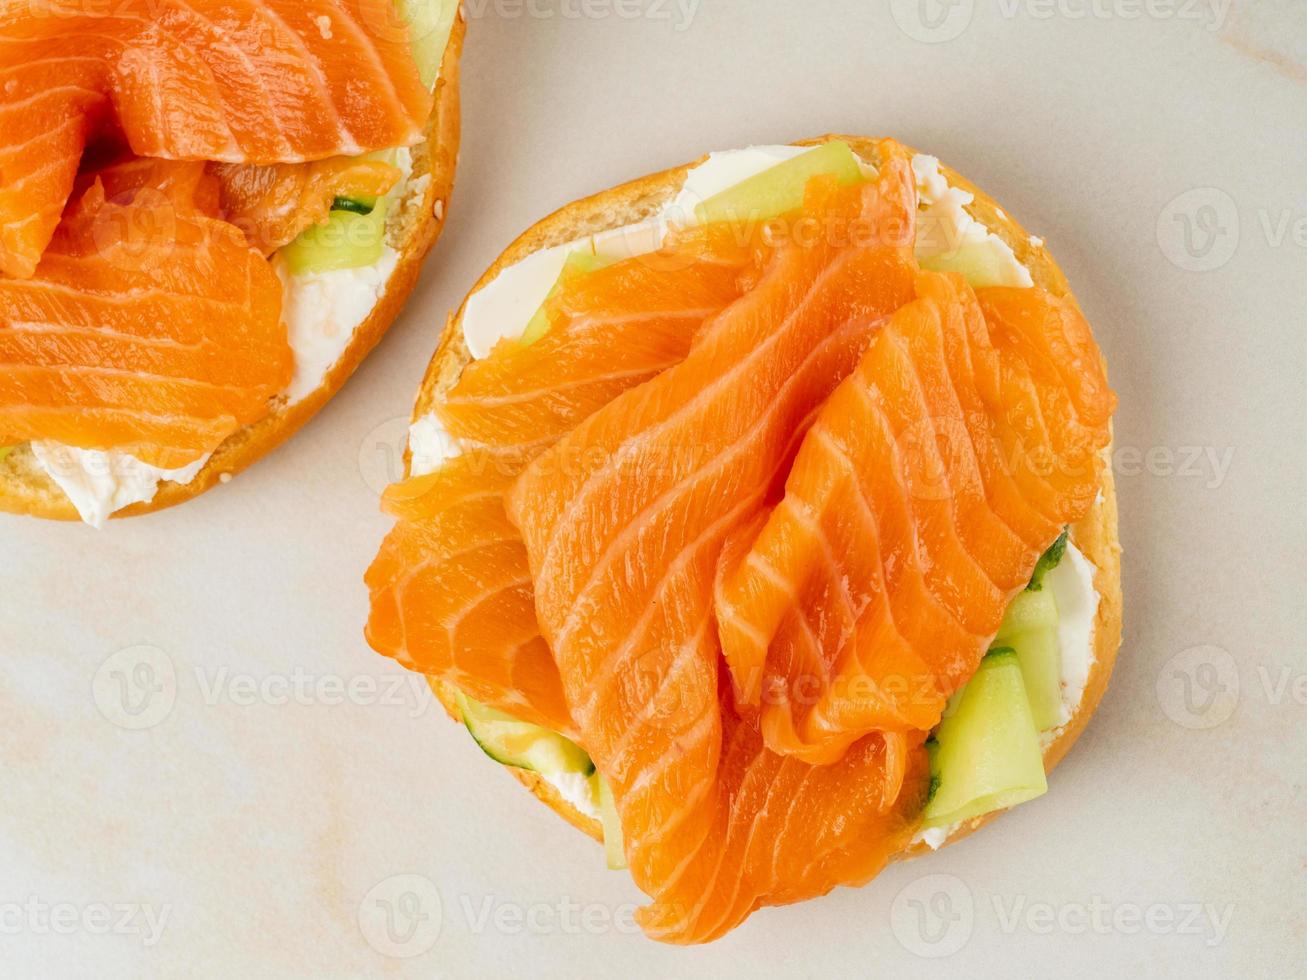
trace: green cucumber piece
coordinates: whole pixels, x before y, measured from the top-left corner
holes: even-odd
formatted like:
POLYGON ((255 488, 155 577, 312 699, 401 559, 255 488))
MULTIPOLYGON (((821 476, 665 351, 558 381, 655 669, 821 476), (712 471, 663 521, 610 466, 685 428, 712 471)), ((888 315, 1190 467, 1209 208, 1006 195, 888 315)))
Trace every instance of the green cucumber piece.
POLYGON ((1057 539, 1040 557, 1032 574, 1031 580, 1027 587, 1028 590, 1035 591, 1042 589, 1043 580, 1046 574, 1059 565, 1064 556, 1068 540, 1068 530, 1064 529, 1057 539))
POLYGON ((1058 619, 1057 608, 1051 590, 1042 590, 1038 592, 1022 591, 1013 599, 1004 616, 994 641, 994 645, 1010 645, 1009 641, 1012 636, 1040 629, 1056 629, 1058 619))
POLYGON ((951 251, 922 258, 919 264, 924 268, 935 271, 959 273, 974 288, 997 286, 1020 286, 1025 283, 1019 281, 1013 269, 1010 256, 1005 252, 1002 241, 991 237, 980 241, 966 243, 951 251))
POLYGON ((550 327, 550 322, 547 311, 548 302, 558 293, 564 282, 573 277, 601 268, 611 261, 591 253, 578 251, 569 253, 557 279, 548 294, 546 299, 533 315, 518 342, 523 346, 529 346, 547 333, 550 327))
POLYGON ((524 722, 506 713, 479 703, 459 692, 457 699, 465 725, 473 738, 486 754, 501 764, 546 774, 567 772, 588 775, 595 770, 587 753, 573 742, 560 734, 544 727, 524 722))
POLYGON ((938 789, 924 810, 924 827, 946 827, 970 818, 1025 802, 1046 793, 1047 785, 1038 731, 1031 713, 1018 656, 1012 648, 997 648, 985 657, 973 677, 962 690, 955 710, 941 721, 935 736, 939 748, 935 751, 933 775, 939 776, 938 789))
POLYGON ((310 273, 371 266, 381 259, 384 250, 386 218, 389 210, 387 198, 382 198, 366 215, 347 210, 333 210, 325 223, 311 226, 280 251, 292 274, 299 275, 310 273))
POLYGON ((1008 636, 1004 643, 1016 650, 1033 719, 1037 729, 1041 732, 1056 728, 1062 723, 1061 662, 1059 641, 1055 626, 1029 630, 1008 636))
POLYGON ((410 42, 422 84, 429 89, 435 84, 460 0, 396 0, 397 9, 407 28, 410 42))
POLYGON ((608 868, 615 870, 627 868, 622 828, 610 786, 601 774, 596 772, 592 777, 592 787, 603 830, 604 842, 608 868))
POLYGON ((338 196, 334 198, 331 207, 331 211, 341 211, 350 212, 362 215, 369 215, 375 209, 376 199, 368 200, 356 199, 338 196))
POLYGON ((865 180, 860 163, 847 143, 839 141, 830 141, 769 168, 707 199, 696 206, 695 215, 700 224, 718 221, 747 222, 766 221, 796 209, 802 205, 804 193, 809 179, 821 174, 834 174, 842 186, 865 180))

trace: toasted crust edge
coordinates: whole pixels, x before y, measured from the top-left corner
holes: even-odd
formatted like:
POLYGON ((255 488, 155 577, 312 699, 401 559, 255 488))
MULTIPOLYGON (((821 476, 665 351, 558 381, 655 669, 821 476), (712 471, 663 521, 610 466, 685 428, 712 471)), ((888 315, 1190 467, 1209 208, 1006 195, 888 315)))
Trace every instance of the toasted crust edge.
MULTIPOLYGON (((377 304, 354 332, 349 344, 316 389, 291 406, 279 401, 267 417, 234 433, 218 447, 196 477, 188 483, 161 482, 153 499, 113 512, 111 520, 140 515, 178 505, 233 477, 273 450, 302 428, 341 388, 383 336, 402 309, 417 281, 423 260, 442 231, 453 186, 459 150, 460 122, 459 66, 466 29, 465 13, 460 5, 442 60, 433 107, 422 142, 412 147, 415 177, 428 173, 432 177, 423 197, 398 214, 395 226, 403 232, 398 261, 377 304)), ((51 477, 40 468, 29 446, 23 445, 0 462, 0 511, 62 521, 80 521, 76 508, 51 477)))
MULTIPOLYGON (((1110 462, 1103 467, 1101 495, 1085 517, 1071 528, 1070 538, 1096 569, 1094 585, 1100 597, 1094 624, 1094 658, 1080 706, 1044 752, 1045 771, 1052 772, 1087 725, 1108 686, 1121 640, 1122 610, 1117 504, 1110 462)), ((637 221, 653 214, 677 193, 689 169, 707 158, 640 178, 568 204, 532 226, 511 243, 472 287, 469 297, 512 264, 541 249, 637 221)), ((1065 276, 1043 244, 1034 244, 1030 234, 998 205, 995 200, 956 171, 941 163, 941 169, 951 185, 967 190, 976 198, 968 211, 1009 245, 1040 287, 1075 301, 1065 276)), ((417 394, 413 419, 425 414, 454 383, 471 357, 462 338, 461 321, 467 298, 449 318, 417 394)), ((581 812, 536 772, 504 767, 539 800, 598 842, 603 840, 599 821, 581 812)), ((834 139, 844 140, 864 159, 876 160, 877 139, 837 134, 796 141, 795 145, 814 145, 834 139)), ((427 678, 432 689, 453 720, 462 722, 453 687, 436 678, 427 678)), ((951 845, 1007 811, 998 811, 970 820, 952 832, 942 846, 951 845)), ((922 841, 900 850, 894 860, 910 859, 933 851, 922 841)))

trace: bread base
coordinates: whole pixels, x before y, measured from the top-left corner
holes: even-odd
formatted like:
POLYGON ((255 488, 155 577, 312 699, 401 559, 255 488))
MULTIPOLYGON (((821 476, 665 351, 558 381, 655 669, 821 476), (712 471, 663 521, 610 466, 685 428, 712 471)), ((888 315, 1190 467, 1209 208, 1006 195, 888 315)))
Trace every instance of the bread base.
MULTIPOLYGON (((1044 751, 1045 770, 1051 772, 1085 728, 1108 685, 1121 639, 1122 604, 1116 494, 1110 465, 1104 465, 1100 497, 1084 518, 1071 528, 1070 539, 1095 567, 1094 586, 1099 596, 1093 643, 1094 658, 1081 701, 1066 725, 1044 751)), ((675 196, 689 170, 707 157, 693 163, 652 174, 564 206, 520 235, 484 273, 470 292, 474 293, 505 269, 538 250, 639 221, 655 214, 675 196)), ((969 213, 1005 241, 1030 272, 1035 284, 1060 297, 1074 299, 1066 279, 1049 252, 978 187, 947 166, 940 166, 949 183, 975 195, 969 213)), ((467 300, 450 318, 420 388, 413 419, 425 415, 454 383, 471 358, 463 339, 461 320, 467 300)), ((537 773, 504 767, 540 800, 573 825, 602 842, 602 828, 599 821, 581 812, 537 773)), ((833 134, 799 142, 795 145, 814 145, 834 139, 845 141, 862 158, 877 163, 876 139, 833 134)), ((436 678, 428 678, 431 687, 452 718, 461 721, 453 687, 436 678)), ((947 837, 944 847, 966 836, 1006 811, 997 811, 965 822, 947 837)), ((901 851, 895 859, 907 859, 932 850, 922 841, 901 851)))
MULTIPOLYGON (((355 330, 349 343, 317 388, 292 405, 280 396, 266 417, 228 437, 214 452, 195 478, 184 484, 163 480, 152 500, 133 504, 111 514, 114 519, 154 512, 187 501, 245 469, 293 435, 331 399, 371 351, 401 311, 417 280, 423 260, 443 229, 456 170, 460 130, 459 64, 467 24, 460 6, 443 56, 432 110, 423 141, 412 148, 414 178, 429 174, 431 179, 423 197, 392 216, 387 225, 387 241, 400 255, 378 304, 355 330)), ((0 462, 0 510, 55 520, 78 521, 81 516, 57 483, 39 464, 29 444, 23 444, 0 462)))

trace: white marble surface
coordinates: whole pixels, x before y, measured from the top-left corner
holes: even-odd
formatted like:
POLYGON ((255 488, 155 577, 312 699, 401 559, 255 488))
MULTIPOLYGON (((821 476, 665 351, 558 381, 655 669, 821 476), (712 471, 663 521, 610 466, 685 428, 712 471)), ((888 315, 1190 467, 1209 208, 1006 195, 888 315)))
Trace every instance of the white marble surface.
POLYGON ((1301 974, 1307 930, 1307 736, 1303 372, 1307 359, 1307 10, 1296 0, 1212 6, 1108 0, 925 2, 933 30, 911 2, 566 2, 513 3, 469 0, 463 160, 448 227, 410 308, 351 385, 295 441, 246 474, 185 507, 101 531, 0 517, 0 799, 0 975, 18 977, 580 977, 920 975, 933 968, 964 976, 1287 976, 1301 974), (387 526, 375 498, 393 468, 415 388, 446 312, 513 234, 566 200, 712 149, 830 132, 892 133, 966 171, 1056 251, 1096 326, 1122 400, 1117 429, 1128 631, 1114 683, 1089 731, 1052 780, 1052 791, 965 843, 814 903, 761 913, 717 945, 688 952, 658 947, 629 930, 633 885, 603 868, 601 850, 536 806, 435 711, 420 687, 361 641, 367 599, 359 579, 387 526))

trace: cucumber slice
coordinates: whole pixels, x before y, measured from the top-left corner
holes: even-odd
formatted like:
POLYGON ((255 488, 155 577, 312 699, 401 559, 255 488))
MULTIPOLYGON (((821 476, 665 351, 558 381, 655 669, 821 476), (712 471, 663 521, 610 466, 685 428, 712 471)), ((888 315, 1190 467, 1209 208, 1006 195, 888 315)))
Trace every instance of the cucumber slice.
POLYGON ((749 222, 765 221, 801 207, 808 179, 823 174, 834 174, 841 185, 856 183, 865 179, 859 162, 848 145, 840 141, 830 141, 769 168, 707 199, 696 206, 695 215, 700 224, 716 221, 749 222))
POLYGON ((335 197, 331 206, 331 211, 344 211, 364 215, 371 214, 377 204, 375 199, 368 200, 356 199, 345 197, 335 197))
POLYGON ((369 266, 380 260, 384 251, 386 218, 389 210, 387 198, 382 198, 366 215, 349 210, 333 210, 325 223, 310 227, 279 251, 294 275, 369 266))
POLYGON ((952 251, 921 258, 920 266, 935 271, 959 273, 973 288, 995 286, 1017 286, 1026 285, 1016 276, 1011 256, 1001 240, 991 237, 980 241, 963 244, 952 251))
POLYGON ((1040 629, 1056 629, 1058 621, 1057 609, 1051 590, 1042 590, 1037 592, 1023 591, 1013 599, 1004 616, 994 641, 994 645, 1011 645, 1009 641, 1012 636, 1040 629))
POLYGON ((435 84, 460 0, 396 0, 397 10, 408 30, 409 38, 421 81, 429 90, 435 84))
POLYGON ((595 770, 587 753, 572 741, 549 729, 521 721, 506 713, 479 703, 459 692, 457 699, 465 725, 473 738, 487 755, 501 764, 545 774, 571 772, 589 775, 595 770))
POLYGON ((939 777, 938 789, 924 811, 924 827, 945 827, 970 818, 1027 801, 1046 793, 1047 785, 1038 733, 1033 719, 1017 654, 1010 648, 998 648, 985 657, 974 676, 963 689, 954 712, 943 719, 936 733, 938 748, 934 754, 933 774, 939 777))
POLYGON ((550 322, 547 312, 547 305, 550 299, 556 295, 565 281, 575 276, 590 272, 609 264, 609 260, 592 253, 578 251, 569 253, 560 272, 545 301, 532 317, 518 342, 523 346, 529 346, 547 333, 550 327, 550 322))
POLYGON ((604 777, 596 772, 592 777, 596 804, 603 828, 604 842, 608 868, 615 870, 627 868, 622 829, 610 786, 604 777))
POLYGON ((1055 542, 1041 555, 1033 572, 1031 580, 1027 587, 1028 590, 1037 591, 1042 589, 1043 578, 1050 571, 1059 565, 1065 553, 1068 540, 1068 530, 1064 529, 1055 542))
POLYGON ((1055 728, 1063 723, 1063 706, 1061 690, 1061 657, 1056 625, 1010 635, 1005 642, 1016 651, 1033 719, 1037 729, 1041 732, 1055 728))

